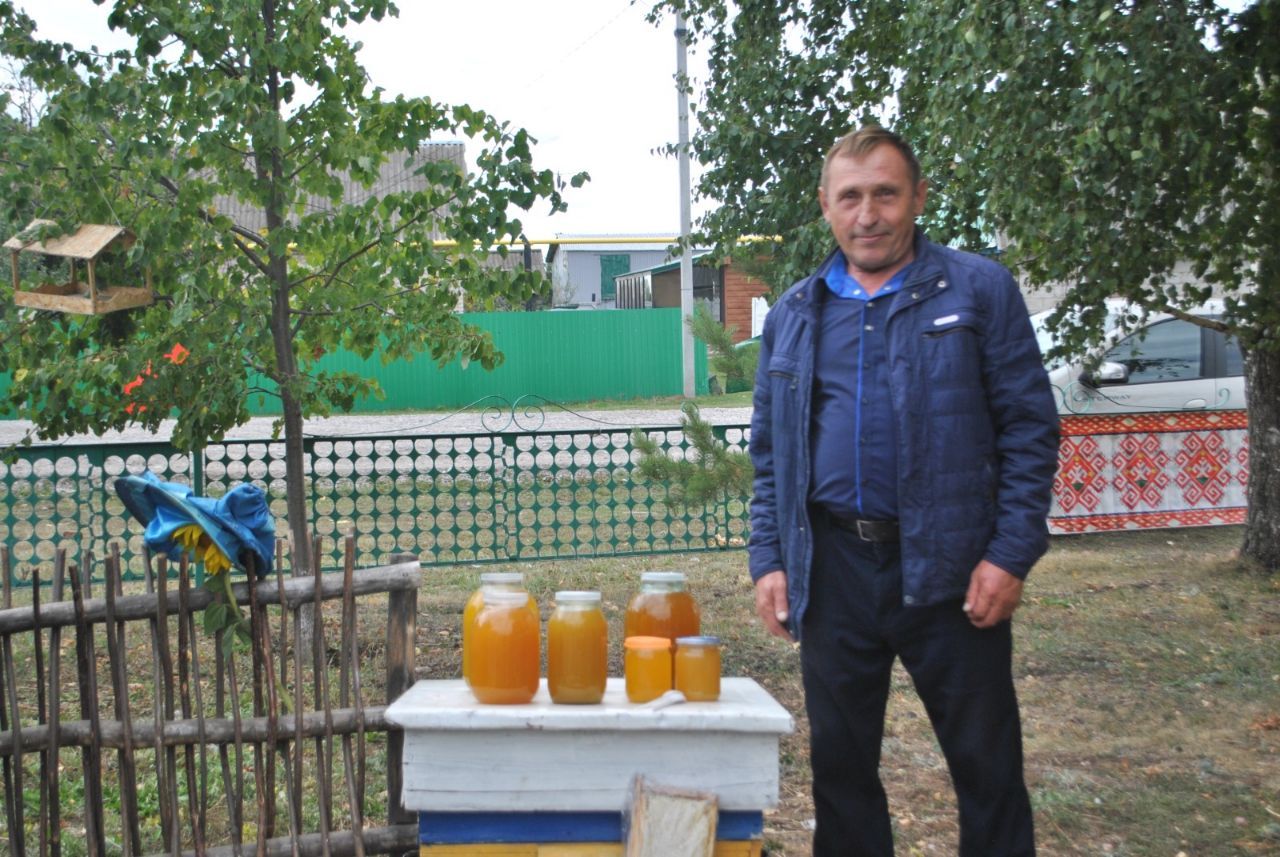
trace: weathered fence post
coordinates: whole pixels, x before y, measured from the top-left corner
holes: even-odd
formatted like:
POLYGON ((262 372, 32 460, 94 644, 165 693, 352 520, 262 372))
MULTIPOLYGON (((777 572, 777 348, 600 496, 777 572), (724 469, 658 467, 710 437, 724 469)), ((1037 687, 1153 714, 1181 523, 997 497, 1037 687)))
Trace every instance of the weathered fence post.
MULTIPOLYGON (((416 633, 417 589, 398 589, 389 593, 386 647, 386 700, 389 705, 414 683, 414 660, 416 633)), ((416 823, 416 815, 404 810, 401 802, 403 786, 402 766, 403 752, 403 733, 397 729, 388 730, 387 750, 388 824, 416 823)), ((415 562, 419 559, 414 554, 396 554, 389 558, 392 563, 415 562)))
MULTIPOLYGON (((196 637, 194 617, 216 597, 202 587, 191 587, 186 558, 179 564, 179 591, 173 598, 164 559, 145 594, 125 594, 118 548, 109 545, 102 598, 86 597, 94 556, 86 549, 84 569, 68 563, 63 548, 54 557, 53 603, 45 605, 39 572, 33 570, 30 608, 6 606, 6 592, 0 592, 0 776, 0 852, 36 853, 36 842, 24 840, 22 770, 34 752, 40 755, 39 808, 40 857, 58 857, 62 812, 84 822, 75 847, 90 857, 118 851, 129 857, 159 849, 161 855, 226 857, 249 852, 286 857, 360 857, 364 854, 409 853, 417 843, 417 825, 399 809, 403 741, 393 728, 388 743, 393 826, 364 828, 364 733, 388 730, 383 705, 365 707, 361 699, 360 654, 356 597, 388 592, 389 696, 396 698, 412 683, 419 569, 416 558, 354 574, 354 545, 348 544, 341 581, 318 573, 308 581, 248 582, 234 585, 234 601, 249 604, 256 632, 253 651, 227 655, 225 632, 211 642, 196 637), (339 598, 343 599, 340 700, 334 700, 323 624, 313 642, 315 707, 303 708, 303 681, 297 681, 294 735, 282 734, 266 608, 279 603, 282 628, 300 604, 314 605, 339 598), (152 722, 135 722, 133 690, 145 688, 145 672, 132 665, 127 622, 151 623, 150 649, 152 722), (63 724, 59 717, 62 628, 75 632, 75 661, 80 719, 63 724), (137 800, 138 754, 153 755, 163 824, 154 832, 142 824, 137 800), (208 768, 221 762, 228 827, 212 849, 204 825, 209 806, 208 768), (312 834, 302 826, 304 798, 293 777, 301 773, 314 738, 320 829, 312 834), (83 796, 78 810, 59 791, 59 747, 79 749, 83 796), (272 784, 275 751, 286 758, 290 835, 273 837, 276 790, 272 784), (13 633, 31 634, 35 690, 30 701, 21 700, 28 660, 9 643, 13 633), (341 736, 347 810, 333 806, 336 737, 341 736), (256 824, 243 813, 249 762, 246 745, 253 751, 253 788, 258 804, 256 824), (220 653, 213 676, 201 675, 198 641, 220 653), (216 719, 208 724, 201 687, 214 687, 216 719), (169 637, 170 615, 178 615, 178 660, 175 666, 169 637), (253 661, 253 716, 246 716, 248 690, 244 667, 253 661), (181 779, 184 773, 190 840, 182 835, 181 779), (62 602, 60 580, 69 566, 72 601, 62 602), (102 796, 122 790, 118 819, 102 796), (23 725, 26 705, 36 708, 37 724, 23 725), (335 830, 335 821, 350 817, 351 827, 335 830), (109 696, 116 704, 111 715, 104 707, 109 696), (96 630, 102 624, 106 651, 96 630)), ((287 647, 295 667, 309 655, 294 646, 287 647)), ((7 552, 0 549, 0 572, 11 570, 7 552)))

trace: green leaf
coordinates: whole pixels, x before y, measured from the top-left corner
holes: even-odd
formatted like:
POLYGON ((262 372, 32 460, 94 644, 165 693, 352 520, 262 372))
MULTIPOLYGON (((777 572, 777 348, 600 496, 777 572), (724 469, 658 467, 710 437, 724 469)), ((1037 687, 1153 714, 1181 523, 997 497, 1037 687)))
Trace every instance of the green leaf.
POLYGON ((226 627, 229 610, 226 603, 216 600, 208 605, 203 612, 204 629, 207 634, 212 636, 226 627))

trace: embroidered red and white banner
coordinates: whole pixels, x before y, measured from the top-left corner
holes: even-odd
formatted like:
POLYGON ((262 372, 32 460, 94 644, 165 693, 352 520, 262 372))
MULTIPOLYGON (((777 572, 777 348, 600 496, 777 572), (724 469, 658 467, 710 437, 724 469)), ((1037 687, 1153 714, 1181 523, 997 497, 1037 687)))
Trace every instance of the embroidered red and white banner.
POLYGON ((1243 410, 1110 415, 1068 415, 1061 418, 1062 436, 1049 531, 1061 534, 1099 531, 1235 524, 1244 522, 1248 473, 1247 415, 1243 410))

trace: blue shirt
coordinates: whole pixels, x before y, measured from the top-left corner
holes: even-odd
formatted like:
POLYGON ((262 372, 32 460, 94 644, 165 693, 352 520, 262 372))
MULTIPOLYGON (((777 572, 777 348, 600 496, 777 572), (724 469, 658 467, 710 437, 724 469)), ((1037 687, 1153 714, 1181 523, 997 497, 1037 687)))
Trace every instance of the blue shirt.
POLYGON ((810 425, 812 458, 809 500, 837 513, 872 520, 892 520, 898 518, 896 430, 891 402, 886 337, 886 325, 893 294, 903 286, 909 265, 898 272, 872 296, 848 273, 845 257, 838 253, 819 275, 828 287, 820 308, 810 425))

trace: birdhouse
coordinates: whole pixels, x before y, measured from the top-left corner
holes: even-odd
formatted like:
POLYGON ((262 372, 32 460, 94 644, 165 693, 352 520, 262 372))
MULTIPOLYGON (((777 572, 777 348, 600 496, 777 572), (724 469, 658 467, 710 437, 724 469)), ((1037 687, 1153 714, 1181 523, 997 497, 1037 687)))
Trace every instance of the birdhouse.
POLYGON ((97 282, 96 267, 106 252, 127 250, 136 240, 134 234, 124 227, 94 224, 82 224, 75 232, 43 241, 26 237, 42 226, 54 225, 50 220, 35 220, 16 236, 5 242, 3 246, 11 252, 14 296, 16 306, 86 315, 98 315, 151 304, 154 299, 149 268, 144 273, 145 287, 114 285, 97 282), (19 260, 22 253, 38 254, 45 257, 66 259, 69 266, 69 278, 65 283, 44 282, 33 289, 24 289, 20 283, 19 260))

